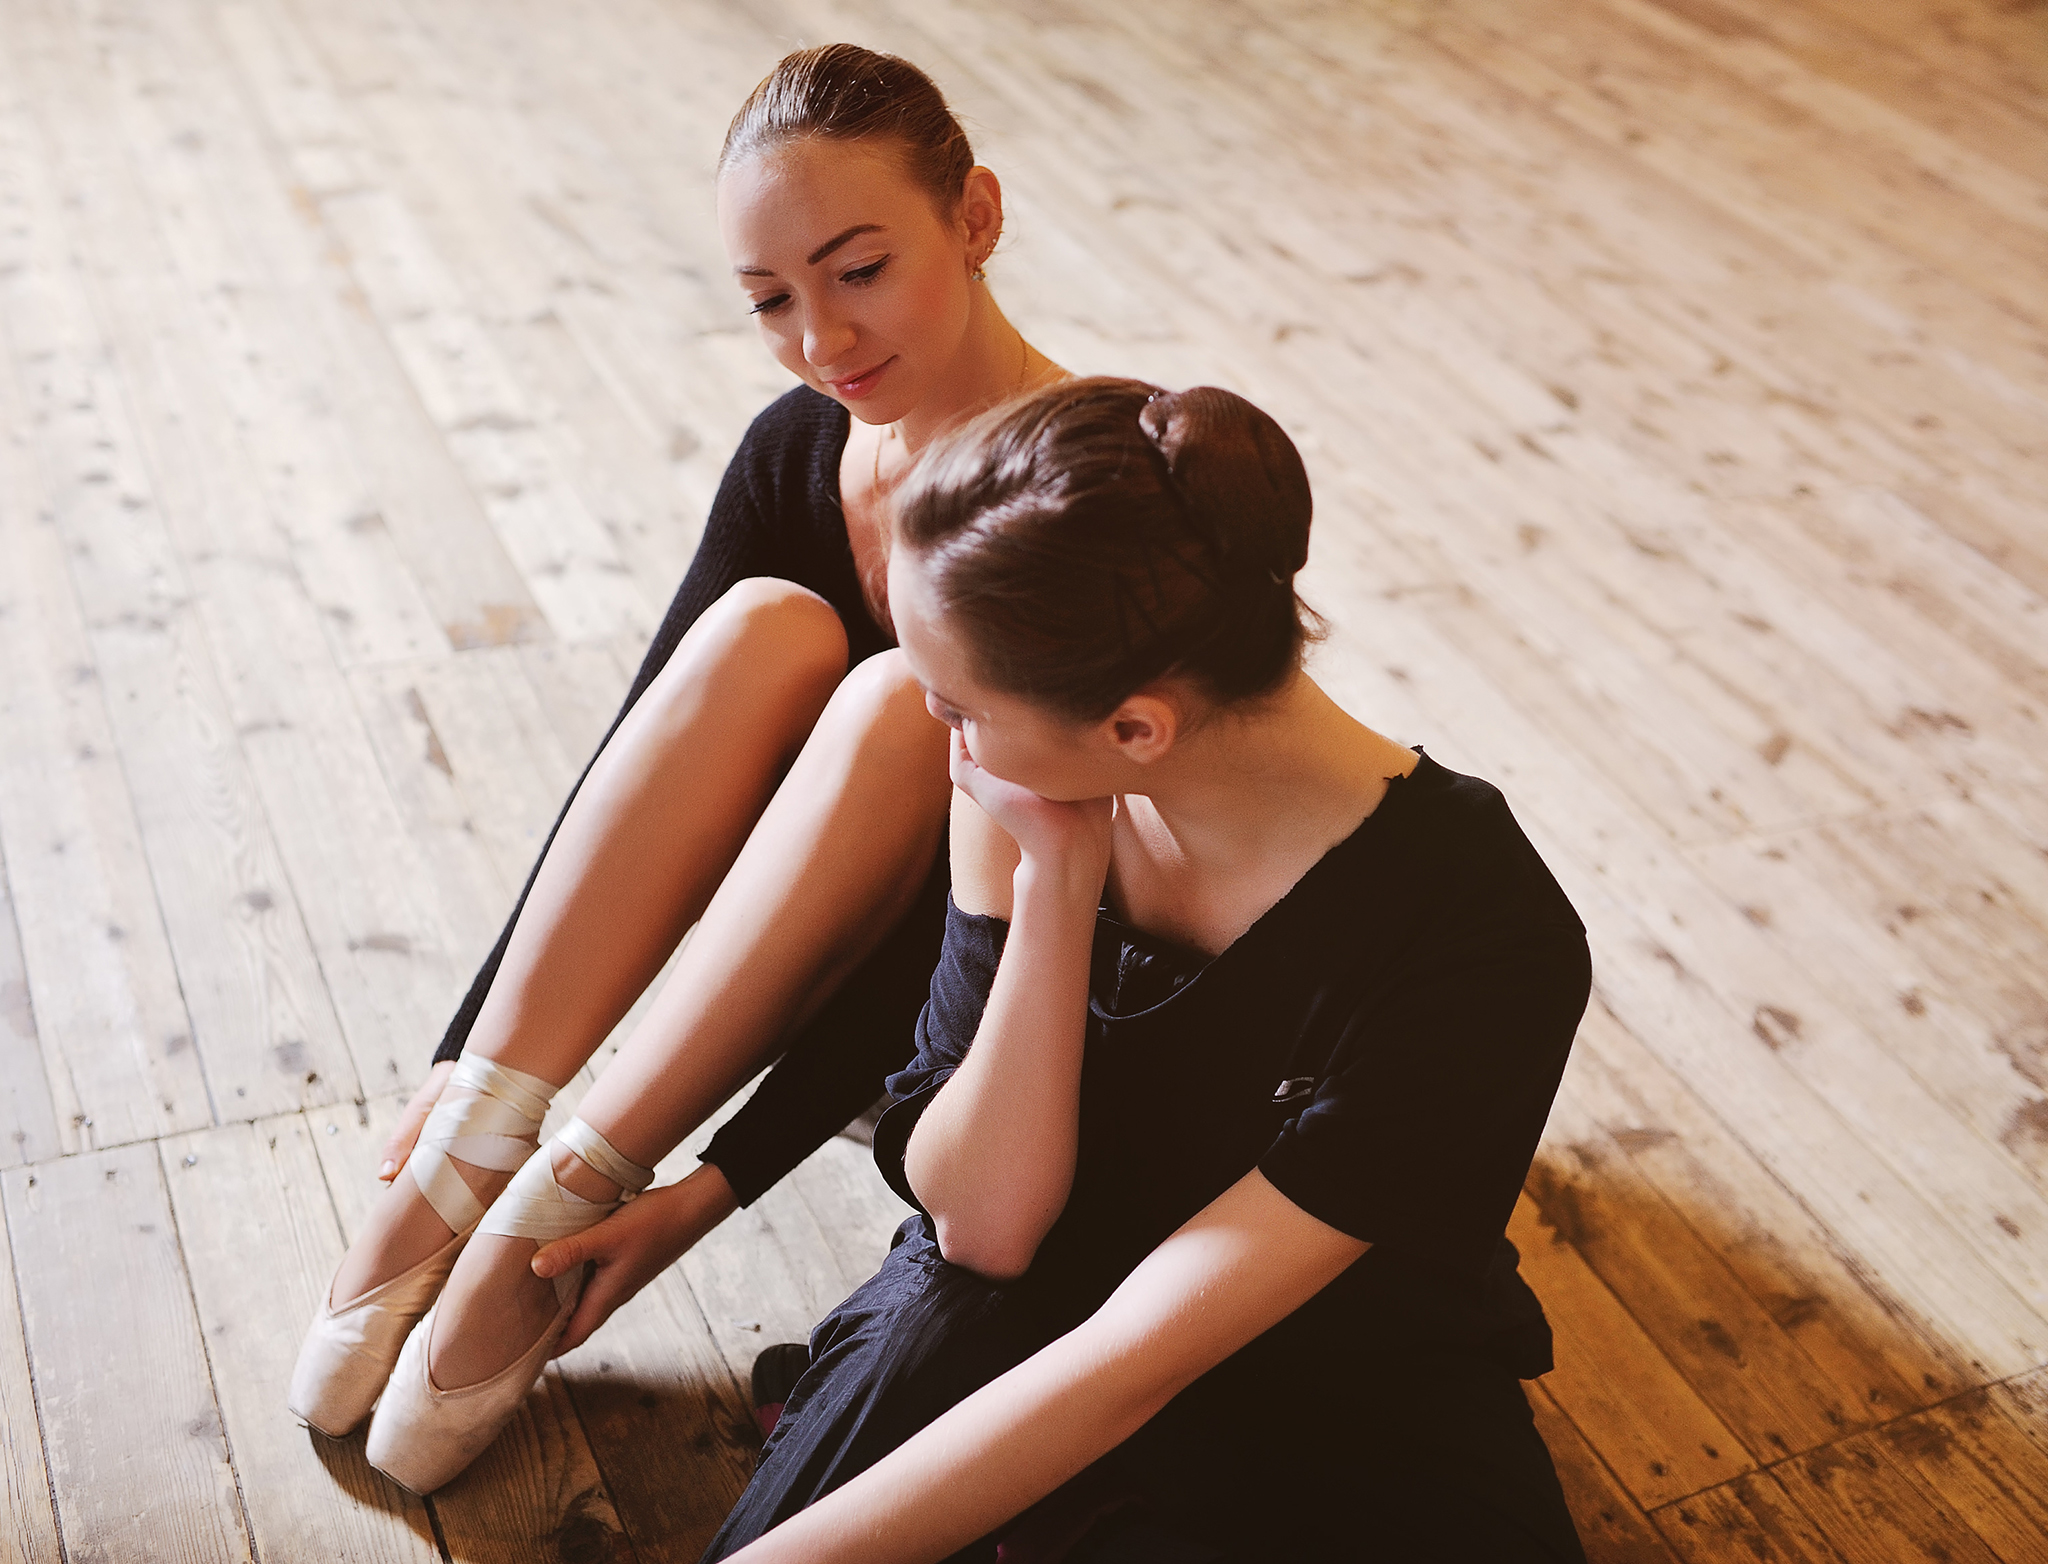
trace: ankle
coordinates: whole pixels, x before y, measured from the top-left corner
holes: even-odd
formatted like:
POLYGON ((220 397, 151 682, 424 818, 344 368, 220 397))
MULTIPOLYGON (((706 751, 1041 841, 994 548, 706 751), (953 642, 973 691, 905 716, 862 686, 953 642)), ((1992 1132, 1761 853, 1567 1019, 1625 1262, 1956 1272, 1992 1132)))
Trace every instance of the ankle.
POLYGON ((558 1142, 550 1143, 549 1152, 557 1182, 563 1190, 589 1201, 608 1202, 618 1199, 622 1187, 597 1171, 572 1150, 558 1142))

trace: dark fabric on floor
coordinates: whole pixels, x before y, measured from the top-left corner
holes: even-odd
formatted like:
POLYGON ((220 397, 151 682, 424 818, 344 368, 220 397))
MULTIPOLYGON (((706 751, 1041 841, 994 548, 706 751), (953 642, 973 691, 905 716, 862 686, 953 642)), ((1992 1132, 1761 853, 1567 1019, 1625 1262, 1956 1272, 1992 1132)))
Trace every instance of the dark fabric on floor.
MULTIPOLYGON (((1197 1382, 1134 1437, 1076 1481, 1093 1499, 1126 1499, 1063 1555, 1034 1555, 1033 1564, 1269 1564, 1377 1559, 1404 1564, 1582 1564, 1583 1557, 1548 1455, 1514 1374, 1480 1354, 1408 1349, 1383 1340, 1338 1340, 1276 1380, 1218 1373, 1197 1382), (1354 1388, 1346 1400, 1326 1393, 1336 1379, 1354 1388)), ((756 1475, 703 1559, 720 1560, 865 1469, 964 1397, 1025 1358, 1058 1332, 1063 1307, 1048 1308, 1029 1281, 995 1284, 941 1259, 924 1217, 912 1217, 879 1272, 817 1327, 812 1365, 790 1394, 756 1475)), ((1029 1529, 1033 1511, 955 1557, 994 1564, 1002 1538, 1029 1529)))

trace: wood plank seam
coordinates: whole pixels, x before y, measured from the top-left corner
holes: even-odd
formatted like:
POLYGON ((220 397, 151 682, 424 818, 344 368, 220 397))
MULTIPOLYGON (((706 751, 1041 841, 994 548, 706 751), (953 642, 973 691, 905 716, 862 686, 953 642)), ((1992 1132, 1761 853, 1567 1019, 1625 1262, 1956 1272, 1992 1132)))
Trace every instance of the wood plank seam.
MULTIPOLYGON (((1577 1431, 1581 1441, 1592 1455, 1600 1471, 1605 1474, 1615 1493, 1625 1501, 1647 1524, 1651 1524, 1652 1511, 1639 1501, 1614 1465, 1572 1417, 1569 1411, 1543 1385, 1541 1376, 1525 1388, 1525 1395, 1543 1397, 1555 1411, 1557 1415, 1577 1431)), ((1752 1472, 1740 1474, 1717 1486, 1728 1486, 1754 1474, 1754 1468, 1752 1472)), ((1683 1499, 1673 1499, 1670 1504, 1687 1502, 1683 1499)))
MULTIPOLYGON (((233 1475, 243 1531, 254 1564, 263 1564, 240 1470, 235 1459, 232 1438, 220 1401, 211 1348, 203 1328, 197 1331, 208 1379, 208 1387, 213 1396, 215 1418, 230 1471, 233 1475)), ((191 1279, 189 1264, 186 1260, 184 1239, 178 1220, 176 1203, 171 1197, 168 1172, 164 1166, 161 1137, 151 1142, 158 1153, 155 1159, 166 1211, 180 1260, 180 1268, 195 1323, 204 1319, 191 1279)), ((215 1127, 220 1127, 217 1115, 215 1127)))
MULTIPOLYGON (((31 1391, 35 1406, 38 1442, 41 1448, 46 1489, 61 1559, 68 1564, 71 1556, 64 1532, 63 1511, 58 1501, 42 1407, 42 1394, 33 1353, 25 1352, 31 1391)), ((19 1270, 15 1261, 11 1225, 4 1201, 0 1201, 0 1235, 7 1243, 9 1269, 14 1273, 15 1293, 15 1316, 12 1327, 26 1346, 27 1336, 19 1270)), ((16 1437, 16 1430, 6 1430, 10 1437, 16 1437)))
POLYGON ((1645 1513, 1652 1517, 1720 1490, 1734 1487, 1747 1479, 1770 1473, 1789 1464, 1858 1440, 1869 1439, 1901 1424, 1925 1417, 1968 1399, 2011 1384, 2037 1373, 2048 1364, 2040 1365, 1960 1390, 1956 1394, 1903 1413, 1896 1417, 1858 1428, 1838 1439, 1829 1441, 1758 1464, 1753 1470, 1646 1509, 1645 1513))
POLYGON ((433 1497, 427 1496, 424 1503, 435 1545, 439 1551, 443 1564, 456 1564, 449 1546, 446 1540, 440 1518, 433 1497))

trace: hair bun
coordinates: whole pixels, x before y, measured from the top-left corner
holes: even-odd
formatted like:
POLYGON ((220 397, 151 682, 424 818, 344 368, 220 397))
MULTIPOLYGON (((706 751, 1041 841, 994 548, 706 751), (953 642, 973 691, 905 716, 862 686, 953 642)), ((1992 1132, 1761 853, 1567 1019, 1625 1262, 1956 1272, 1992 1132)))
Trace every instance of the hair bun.
POLYGON ((1194 521, 1205 530, 1223 558, 1248 555, 1282 582, 1305 565, 1313 500, 1305 468, 1292 441, 1269 415, 1237 394, 1209 385, 1180 391, 1158 391, 1139 409, 1139 426, 1162 456, 1171 481, 1194 521))

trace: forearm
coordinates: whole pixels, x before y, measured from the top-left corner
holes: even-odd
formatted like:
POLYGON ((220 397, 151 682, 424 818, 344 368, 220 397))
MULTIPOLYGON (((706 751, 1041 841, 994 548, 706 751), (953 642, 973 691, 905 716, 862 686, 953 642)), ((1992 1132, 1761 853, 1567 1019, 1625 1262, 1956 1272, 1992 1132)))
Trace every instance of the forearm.
POLYGON ((1100 885, 1027 862, 1017 870, 1012 922, 990 997, 972 1046, 957 1072, 927 1107, 905 1150, 905 1175, 934 1222, 946 1258, 992 1275, 1020 1274, 1063 1208, 1071 1185, 1078 1138, 1079 1096, 1089 965, 1100 885))
POLYGON ((735 1555, 749 1564, 929 1564, 986 1535, 1131 1436, 1187 1385, 1306 1302, 1365 1252, 1368 1246, 1300 1210, 1254 1169, 1151 1253, 1088 1321, 956 1405, 878 1463, 735 1555))

